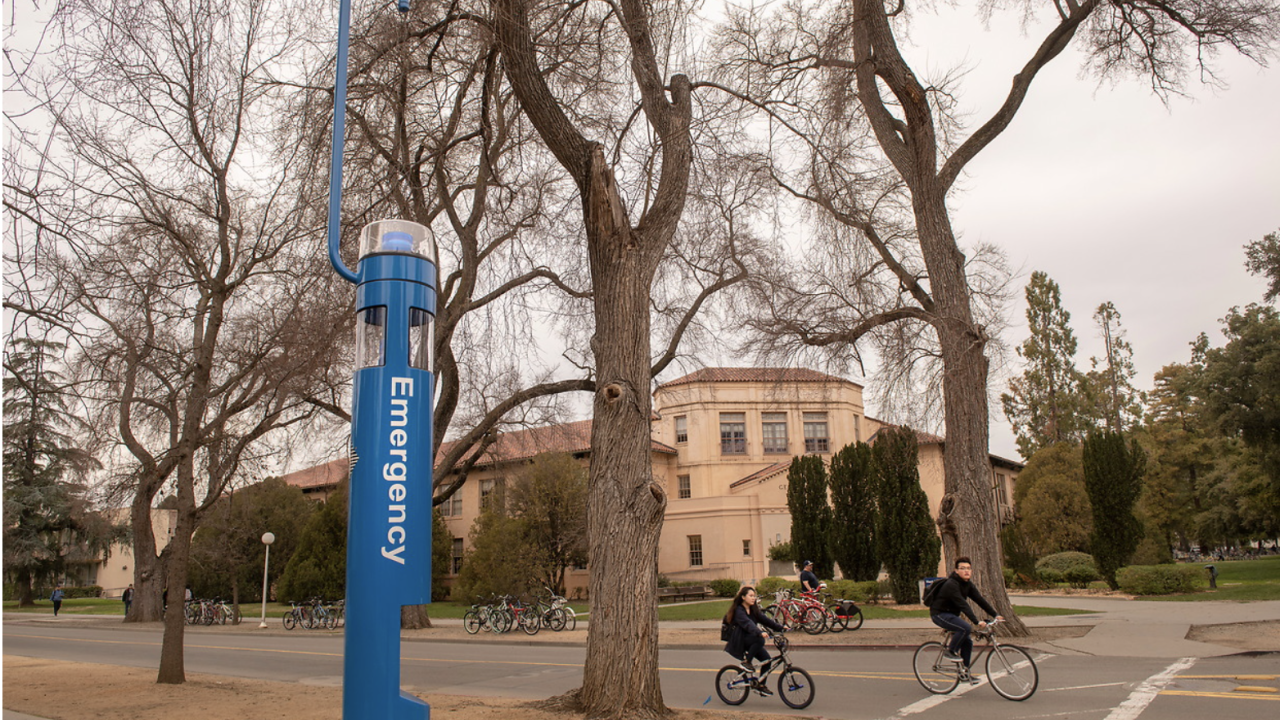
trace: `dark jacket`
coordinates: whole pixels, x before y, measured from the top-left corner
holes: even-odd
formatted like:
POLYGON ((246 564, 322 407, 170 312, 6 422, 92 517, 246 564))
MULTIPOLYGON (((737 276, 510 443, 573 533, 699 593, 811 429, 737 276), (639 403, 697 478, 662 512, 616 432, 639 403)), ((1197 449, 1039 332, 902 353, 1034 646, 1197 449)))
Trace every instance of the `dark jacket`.
POLYGON ((782 632, 784 627, 762 613, 757 605, 752 607, 753 612, 748 613, 742 605, 734 608, 734 625, 736 629, 731 635, 723 650, 736 658, 741 658, 745 653, 748 647, 763 635, 759 625, 763 625, 776 632, 782 632))
POLYGON ((977 623, 978 619, 966 599, 973 599, 989 616, 995 616, 999 614, 980 593, 972 582, 961 579, 957 573, 953 572, 943 583, 930 606, 930 614, 948 613, 967 616, 972 622, 977 623))
POLYGON ((812 591, 817 589, 820 582, 816 574, 808 570, 804 570, 799 575, 799 580, 803 591, 812 591), (808 587, 805 586, 806 580, 808 583, 808 587))

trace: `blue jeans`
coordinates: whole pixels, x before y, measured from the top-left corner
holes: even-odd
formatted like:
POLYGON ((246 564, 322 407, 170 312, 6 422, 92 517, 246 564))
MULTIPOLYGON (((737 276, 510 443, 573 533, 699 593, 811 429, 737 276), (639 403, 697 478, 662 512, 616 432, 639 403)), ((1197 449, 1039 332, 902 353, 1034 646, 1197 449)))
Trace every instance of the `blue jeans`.
POLYGON ((951 613, 944 613, 931 614, 931 619, 934 624, 953 633, 949 649, 950 653, 960 655, 963 659, 965 667, 970 667, 973 644, 971 637, 972 627, 964 618, 951 613))

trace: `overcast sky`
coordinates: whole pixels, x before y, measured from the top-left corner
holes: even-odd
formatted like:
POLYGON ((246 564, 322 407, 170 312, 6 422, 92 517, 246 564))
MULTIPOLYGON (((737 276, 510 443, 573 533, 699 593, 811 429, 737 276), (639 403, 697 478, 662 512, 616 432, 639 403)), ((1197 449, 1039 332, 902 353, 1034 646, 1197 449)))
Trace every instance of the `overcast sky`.
MULTIPOLYGON (((1280 72, 1226 53, 1216 64, 1228 88, 1215 90, 1194 81, 1187 88, 1189 98, 1172 98, 1166 107, 1139 78, 1100 86, 1095 78, 1081 77, 1081 56, 1073 48, 1052 62, 1037 78, 1022 109, 1007 130, 969 166, 963 189, 951 202, 953 222, 965 245, 987 242, 1004 249, 1020 276, 1007 339, 1014 346, 1027 337, 1022 291, 1032 271, 1044 271, 1058 283, 1079 342, 1076 366, 1087 371, 1089 357, 1103 353, 1091 316, 1100 302, 1114 301, 1133 347, 1139 387, 1150 388, 1152 375, 1165 364, 1189 360, 1189 343, 1202 331, 1220 345, 1219 321, 1229 307, 1260 301, 1266 284, 1244 271, 1242 245, 1280 228, 1280 72)), ((961 101, 977 126, 999 105, 1012 78, 1042 36, 1044 25, 1021 32, 1016 21, 998 17, 986 30, 970 10, 950 11, 943 18, 918 14, 908 58, 920 69, 940 70, 960 64, 970 69, 961 86, 961 101)), ((1001 421, 992 427, 992 452, 1018 458, 1011 430, 1001 421)))

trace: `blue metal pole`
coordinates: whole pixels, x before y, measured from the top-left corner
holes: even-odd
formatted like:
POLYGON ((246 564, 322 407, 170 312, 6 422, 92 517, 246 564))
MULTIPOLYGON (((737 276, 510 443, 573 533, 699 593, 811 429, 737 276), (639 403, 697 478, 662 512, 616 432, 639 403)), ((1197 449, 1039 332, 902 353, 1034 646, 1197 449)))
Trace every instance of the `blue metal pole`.
MULTIPOLYGON (((433 338, 437 274, 429 228, 408 221, 382 220, 363 228, 356 273, 345 266, 340 258, 340 215, 350 12, 350 0, 340 0, 330 184, 328 251, 333 268, 343 278, 356 284, 356 366, 353 383, 346 579, 347 599, 344 651, 343 720, 429 720, 430 708, 421 700, 400 690, 400 618, 402 606, 430 603, 431 553, 433 338)), ((408 11, 408 0, 398 0, 400 12, 408 11)))

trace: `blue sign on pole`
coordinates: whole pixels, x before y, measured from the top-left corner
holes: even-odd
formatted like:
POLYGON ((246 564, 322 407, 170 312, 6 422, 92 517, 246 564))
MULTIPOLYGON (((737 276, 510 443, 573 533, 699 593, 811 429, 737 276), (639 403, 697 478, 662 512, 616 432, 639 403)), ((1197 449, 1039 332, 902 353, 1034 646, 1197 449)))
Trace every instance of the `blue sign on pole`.
POLYGON ((370 224, 362 232, 356 303, 356 369, 354 374, 347 563, 347 625, 345 635, 343 720, 422 720, 430 716, 426 703, 400 691, 400 606, 430 603, 432 506, 432 343, 436 296, 436 268, 427 227, 406 221, 386 220, 370 224))
MULTIPOLYGON (((349 34, 350 0, 340 0, 331 169, 328 250, 335 272, 357 285, 356 354, 351 432, 343 698, 343 720, 429 720, 429 708, 423 701, 400 690, 400 607, 430 603, 431 570, 433 341, 437 275, 435 251, 428 227, 402 220, 380 220, 363 228, 356 273, 345 266, 339 254, 340 209, 349 34)), ((399 11, 408 12, 408 0, 399 0, 399 11)))

